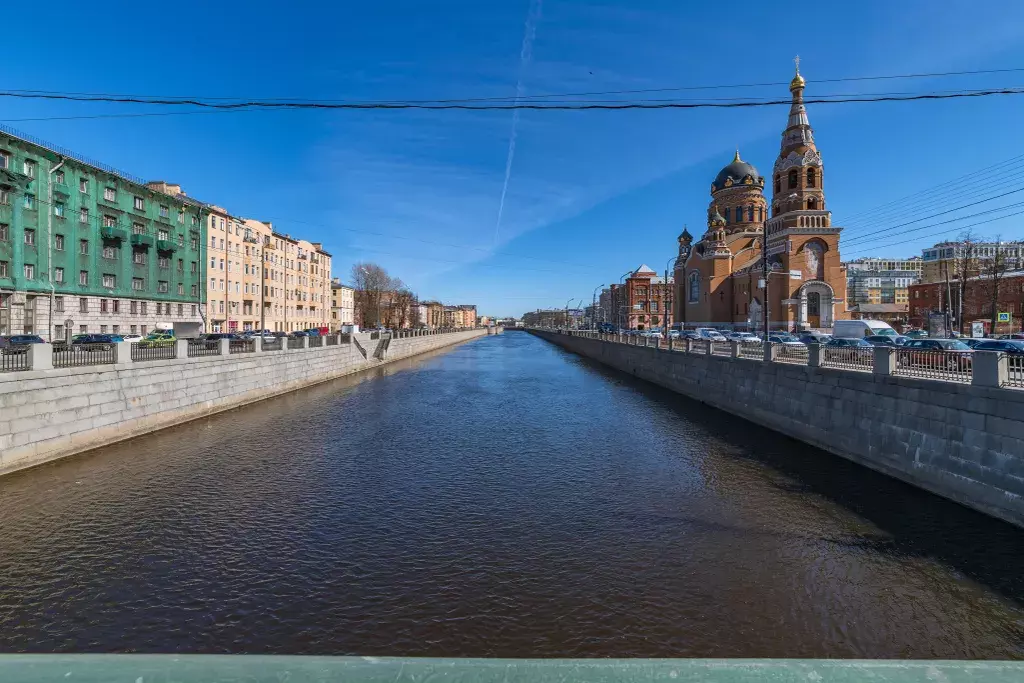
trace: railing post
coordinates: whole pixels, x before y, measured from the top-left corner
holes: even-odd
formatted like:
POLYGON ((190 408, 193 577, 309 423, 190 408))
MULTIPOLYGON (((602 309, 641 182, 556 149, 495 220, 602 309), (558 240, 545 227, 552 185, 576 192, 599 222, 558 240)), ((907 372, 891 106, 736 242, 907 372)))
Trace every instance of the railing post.
POLYGON ((301 348, 304 349, 308 349, 309 347, 309 337, 305 336, 301 336, 300 339, 302 343, 301 344, 301 348))
POLYGON ((873 373, 879 375, 894 375, 896 355, 896 348, 887 346, 876 346, 873 350, 873 373))
POLYGON ((178 339, 175 343, 175 353, 174 357, 177 359, 184 359, 188 357, 188 346, 189 342, 185 339, 178 339))
POLYGON ((673 351, 673 344, 674 338, 670 335, 669 334, 668 341, 668 349, 670 352, 673 351))
POLYGON ((684 349, 685 353, 692 353, 693 340, 687 337, 684 341, 684 349))
POLYGON ((706 344, 705 351, 705 355, 713 355, 714 344, 715 342, 709 339, 706 344))
POLYGON ((816 343, 807 344, 808 352, 808 367, 821 367, 821 345, 816 343))
POLYGON ((769 342, 765 342, 763 350, 763 358, 764 362, 774 362, 777 356, 778 349, 777 349, 776 345, 769 342))
POLYGON ((1008 382, 1008 365, 1006 353, 994 351, 976 351, 972 354, 972 384, 976 386, 1001 387, 1008 382))
POLYGON ((252 338, 253 344, 253 353, 258 354, 262 353, 262 342, 263 340, 261 336, 252 338))
POLYGON ((731 358, 740 358, 740 342, 733 340, 730 341, 731 349, 731 358))
POLYGON ((217 339, 219 348, 219 355, 226 356, 230 354, 230 340, 226 338, 222 338, 218 340, 217 339))
POLYGON ((49 343, 42 343, 40 344, 30 344, 26 347, 28 370, 49 370, 53 369, 53 346, 49 343))
POLYGON ((115 364, 123 364, 132 362, 131 354, 132 342, 130 341, 122 341, 114 344, 114 360, 115 364))

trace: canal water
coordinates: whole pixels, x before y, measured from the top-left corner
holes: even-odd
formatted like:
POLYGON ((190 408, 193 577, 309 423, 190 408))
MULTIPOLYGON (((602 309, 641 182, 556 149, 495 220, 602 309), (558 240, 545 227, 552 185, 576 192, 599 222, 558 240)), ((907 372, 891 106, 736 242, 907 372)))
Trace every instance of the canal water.
POLYGON ((1024 658, 1024 532, 817 450, 609 370, 522 333, 509 332, 330 383, 0 479, 0 652, 169 652, 531 657, 811 657, 1024 658))

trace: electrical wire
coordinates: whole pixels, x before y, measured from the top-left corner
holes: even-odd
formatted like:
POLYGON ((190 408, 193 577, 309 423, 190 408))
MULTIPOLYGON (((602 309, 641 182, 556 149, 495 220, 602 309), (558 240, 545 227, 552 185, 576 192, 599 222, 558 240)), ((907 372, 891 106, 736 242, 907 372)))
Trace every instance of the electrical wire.
POLYGON ((858 254, 865 253, 871 250, 918 242, 922 239, 932 238, 947 235, 954 232, 960 232, 967 228, 990 224, 1008 218, 1024 215, 1024 211, 1020 211, 1001 216, 996 217, 973 223, 964 225, 923 236, 918 236, 910 239, 878 245, 874 244, 870 246, 863 246, 852 250, 847 253, 858 254))

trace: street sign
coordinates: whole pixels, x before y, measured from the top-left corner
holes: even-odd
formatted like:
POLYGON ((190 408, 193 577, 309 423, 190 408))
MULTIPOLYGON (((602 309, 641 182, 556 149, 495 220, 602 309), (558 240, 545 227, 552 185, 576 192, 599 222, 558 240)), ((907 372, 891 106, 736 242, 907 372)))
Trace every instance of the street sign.
POLYGON ((997 317, 998 322, 1007 323, 1011 322, 1011 316, 1010 312, 998 312, 997 317))
POLYGON ((789 273, 791 280, 802 280, 803 276, 802 271, 798 270, 790 270, 789 273))
POLYGON ((790 250, 791 240, 785 240, 784 242, 767 247, 767 255, 770 256, 783 253, 788 253, 790 250))

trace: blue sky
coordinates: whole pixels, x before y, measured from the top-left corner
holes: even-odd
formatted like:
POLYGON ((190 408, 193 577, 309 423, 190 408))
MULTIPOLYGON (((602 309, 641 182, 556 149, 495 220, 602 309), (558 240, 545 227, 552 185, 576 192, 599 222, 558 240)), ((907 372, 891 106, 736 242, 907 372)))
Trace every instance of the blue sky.
MULTIPOLYGON (((663 270, 684 224, 696 235, 703 233, 710 181, 739 146, 743 157, 768 174, 776 156, 787 108, 602 112, 521 112, 500 226, 496 221, 506 175, 512 112, 311 111, 222 113, 126 118, 24 120, 157 111, 140 105, 74 103, 0 98, 0 122, 139 175, 179 182, 189 194, 242 216, 271 220, 283 231, 324 242, 343 281, 355 261, 378 261, 424 297, 477 305, 482 313, 506 315, 583 298, 641 263, 663 270)), ((541 0, 526 60, 522 49, 531 1, 254 2, 178 2, 172 11, 153 3, 50 3, 63 29, 50 43, 42 31, 6 52, 0 88, 179 96, 375 100, 495 97, 563 93, 788 81, 799 52, 809 96, 1024 85, 1024 72, 934 79, 816 83, 819 78, 1024 67, 1024 4, 1004 3, 997 19, 979 15, 968 1, 811 3, 784 12, 778 5, 619 1, 541 0)), ((865 211, 1023 153, 1019 112, 1024 95, 946 101, 809 106, 825 168, 825 188, 834 223, 845 226, 843 257, 917 254, 945 228, 954 237, 961 223, 890 238, 854 238, 973 200, 973 191, 928 202, 907 200, 872 218, 865 211)), ((784 86, 656 94, 650 97, 789 96, 784 86)), ((1024 239, 1020 215, 974 228, 982 234, 1024 239)), ((38 26, 38 7, 18 2, 4 9, 8 26, 38 26)), ((1012 170, 992 177, 992 190, 1016 188, 1012 170)), ((1024 199, 1013 195, 978 206, 975 211, 1024 199)))

